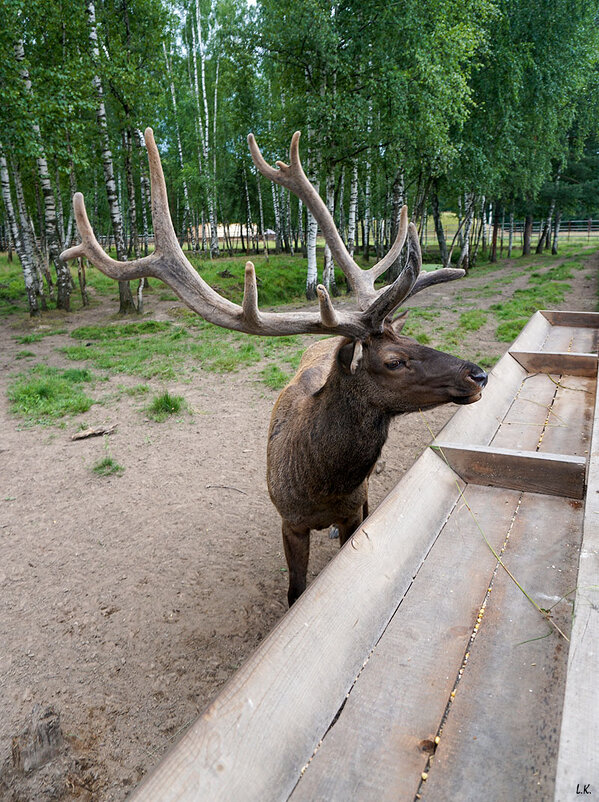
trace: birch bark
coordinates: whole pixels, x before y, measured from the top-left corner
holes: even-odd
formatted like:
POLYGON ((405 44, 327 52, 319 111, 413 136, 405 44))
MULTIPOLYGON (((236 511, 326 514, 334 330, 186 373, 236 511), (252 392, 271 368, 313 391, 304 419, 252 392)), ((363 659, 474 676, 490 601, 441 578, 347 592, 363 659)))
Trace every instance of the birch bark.
MULTIPOLYGON (((71 276, 69 268, 60 258, 62 243, 59 230, 59 221, 57 217, 56 202, 50 176, 39 124, 34 120, 32 126, 38 147, 38 154, 36 160, 37 171, 43 195, 45 232, 46 243, 49 258, 54 266, 57 278, 57 308, 70 311, 71 276)), ((25 87, 26 94, 33 101, 32 85, 27 67, 25 65, 25 57, 23 41, 18 39, 14 47, 16 61, 20 64, 20 75, 25 87)))
MULTIPOLYGON (((326 288, 331 291, 333 295, 338 295, 335 279, 333 258, 328 243, 325 243, 324 254, 323 283, 326 288)), ((335 180, 333 168, 329 167, 326 178, 326 205, 331 216, 334 220, 334 208, 335 180)))
POLYGON ((352 165, 352 170, 350 188, 350 196, 348 214, 347 245, 348 250, 353 259, 356 242, 356 229, 358 198, 358 170, 357 163, 355 160, 352 165))
POLYGON ((28 301, 30 316, 38 316, 44 303, 43 290, 40 290, 33 254, 30 249, 30 245, 21 234, 13 206, 10 185, 10 181, 7 162, 0 142, 0 191, 4 204, 5 214, 13 244, 21 262, 28 301))
MULTIPOLYGON (((187 183, 184 172, 183 154, 177 112, 177 105, 175 87, 166 45, 163 41, 163 49, 173 108, 174 114, 174 124, 180 170, 181 170, 184 199, 183 222, 183 237, 185 238, 187 228, 191 221, 190 210, 189 195, 187 183)), ((192 242, 194 242, 194 235, 192 230, 192 242)))
MULTIPOLYGON (((101 152, 107 199, 118 260, 127 261, 127 255, 124 237, 122 214, 118 199, 117 190, 114 175, 114 167, 108 132, 103 87, 99 72, 95 73, 92 81, 97 97, 96 118, 99 131, 102 153, 101 152)), ((86 9, 89 21, 89 36, 93 62, 97 70, 100 59, 97 32, 94 0, 86 0, 86 9)), ((136 310, 134 305, 129 282, 119 280, 119 313, 126 314, 136 310)))

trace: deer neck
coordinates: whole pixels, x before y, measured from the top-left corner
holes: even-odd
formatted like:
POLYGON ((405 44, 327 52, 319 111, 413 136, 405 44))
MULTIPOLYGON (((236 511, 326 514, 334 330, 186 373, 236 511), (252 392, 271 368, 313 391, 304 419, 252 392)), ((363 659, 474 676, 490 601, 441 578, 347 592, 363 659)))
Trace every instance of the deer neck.
POLYGON ((313 440, 319 444, 315 451, 322 473, 333 480, 337 491, 341 482, 351 490, 360 484, 370 473, 380 454, 387 437, 391 415, 369 402, 368 380, 358 376, 348 376, 334 367, 324 386, 313 398, 316 408, 313 417, 313 440))

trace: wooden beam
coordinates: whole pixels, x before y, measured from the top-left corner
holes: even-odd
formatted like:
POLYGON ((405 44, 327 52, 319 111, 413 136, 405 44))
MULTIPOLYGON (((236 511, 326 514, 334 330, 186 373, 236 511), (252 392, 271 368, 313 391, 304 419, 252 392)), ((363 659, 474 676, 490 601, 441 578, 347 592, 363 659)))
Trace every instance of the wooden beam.
POLYGON ((598 393, 594 415, 594 427, 590 452, 587 495, 584 514, 583 537, 580 553, 573 622, 568 659, 568 665, 556 779, 555 802, 574 798, 573 788, 583 790, 586 784, 592 792, 599 790, 599 683, 597 679, 599 672, 599 425, 599 397, 598 393))
POLYGON ((580 328, 595 328, 599 329, 599 313, 574 311, 541 310, 541 314, 553 325, 562 326, 572 326, 580 328))
POLYGON ((402 600, 459 497, 459 478, 428 449, 311 585, 207 709, 131 796, 131 800, 150 802, 229 802, 234 799, 249 802, 288 798, 319 743, 331 725, 369 654, 402 600))
POLYGON ((557 352, 539 351, 521 351, 510 349, 509 354, 530 373, 539 373, 562 374, 594 378, 597 374, 597 368, 598 358, 596 354, 590 353, 557 352))
POLYGON ((584 487, 586 460, 582 457, 498 448, 475 446, 468 447, 436 441, 432 447, 465 482, 579 499, 584 498, 584 487))

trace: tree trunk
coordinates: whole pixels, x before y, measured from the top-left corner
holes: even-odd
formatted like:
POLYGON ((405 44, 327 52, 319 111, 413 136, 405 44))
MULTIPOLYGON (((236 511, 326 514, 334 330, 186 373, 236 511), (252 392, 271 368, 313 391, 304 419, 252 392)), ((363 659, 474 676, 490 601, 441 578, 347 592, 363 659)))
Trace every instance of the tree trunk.
POLYGON ((431 200, 435 230, 440 251, 441 263, 445 266, 448 257, 447 244, 441 216, 439 208, 438 194, 437 187, 435 182, 434 190, 431 196, 431 200))
MULTIPOLYGON (((324 286, 334 295, 338 295, 335 279, 333 258, 328 243, 325 243, 324 256, 323 281, 324 286)), ((333 168, 329 167, 327 171, 326 180, 326 205, 331 216, 334 220, 334 208, 335 178, 333 168)))
MULTIPOLYGON (((124 237, 122 216, 115 183, 113 162, 109 139, 104 98, 104 92, 100 76, 97 72, 93 79, 97 97, 96 118, 100 136, 105 184, 107 199, 118 261, 127 261, 127 255, 124 237)), ((86 10, 88 15, 90 28, 89 33, 93 61, 96 67, 99 63, 99 50, 96 26, 95 7, 94 0, 86 0, 86 10)), ((119 281, 119 297, 120 301, 119 314, 126 314, 136 311, 129 283, 125 281, 119 281)))
POLYGON ((522 256, 529 255, 531 251, 531 239, 532 235, 533 219, 531 214, 527 214, 525 220, 524 232, 523 237, 523 243, 522 256))
POLYGON ((472 225, 474 201, 475 199, 473 193, 468 193, 465 197, 465 219, 461 253, 456 267, 468 270, 470 265, 469 261, 470 231, 472 225))
MULTIPOLYGON (((32 126, 38 146, 38 155, 36 159, 37 170, 42 190, 44 206, 45 236, 49 257, 55 268, 57 279, 57 307, 66 311, 70 309, 71 276, 69 268, 60 258, 62 247, 57 216, 55 197, 50 177, 39 125, 35 120, 32 126)), ((21 65, 20 72, 27 96, 33 100, 32 86, 28 71, 24 64, 25 54, 22 40, 15 42, 15 59, 21 65)))
POLYGON ((562 212, 558 209, 557 213, 556 213, 553 231, 552 249, 551 251, 553 255, 558 255, 558 244, 562 212))
MULTIPOLYGON (((405 189, 404 170, 401 168, 396 171, 392 189, 390 240, 394 242, 398 232, 401 210, 405 201, 405 189)), ((403 264, 403 258, 401 253, 390 267, 388 275, 389 283, 393 282, 398 276, 401 271, 403 264)))
POLYGON ((348 215, 347 244, 347 248, 351 257, 353 258, 356 242, 356 229, 358 201, 358 168, 356 160, 352 164, 352 168, 350 188, 350 195, 348 215))
POLYGON ((513 209, 510 212, 509 232, 508 239, 508 246, 507 259, 511 258, 513 245, 514 223, 514 214, 513 209))
POLYGON ((174 127, 177 146, 177 151, 181 176, 184 199, 183 228, 183 235, 184 237, 190 222, 190 208, 188 187, 184 171, 184 167, 183 154, 178 119, 175 87, 166 45, 163 41, 163 49, 172 102, 174 114, 174 127))
MULTIPOLYGON (((31 244, 24 235, 24 228, 20 228, 16 217, 12 200, 7 162, 0 142, 0 191, 4 204, 5 214, 11 237, 21 263, 28 300, 30 316, 39 316, 43 302, 45 306, 43 292, 43 286, 40 290, 31 244)), ((24 221, 28 226, 28 220, 24 221)))
POLYGON ((497 263, 497 241, 499 229, 499 216, 497 204, 494 204, 493 209, 493 225, 492 238, 490 258, 490 263, 497 263))

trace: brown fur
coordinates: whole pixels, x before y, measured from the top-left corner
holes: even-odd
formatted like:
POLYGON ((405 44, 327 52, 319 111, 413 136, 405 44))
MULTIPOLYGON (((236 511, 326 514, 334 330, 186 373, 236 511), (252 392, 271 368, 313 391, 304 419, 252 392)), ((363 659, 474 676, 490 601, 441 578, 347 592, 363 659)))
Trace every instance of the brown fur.
POLYGON ((478 366, 419 344, 400 334, 402 320, 363 342, 363 354, 355 373, 351 373, 355 342, 339 337, 318 341, 308 348, 301 361, 297 374, 280 394, 272 413, 268 438, 267 475, 269 493, 283 520, 283 539, 289 570, 289 604, 305 590, 310 530, 338 525, 341 546, 359 525, 367 513, 368 480, 387 437, 390 421, 395 415, 433 407, 447 402, 468 403, 478 400, 487 376, 478 366))

